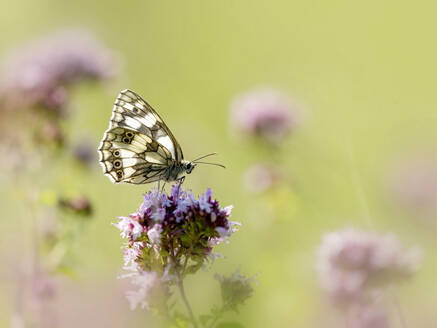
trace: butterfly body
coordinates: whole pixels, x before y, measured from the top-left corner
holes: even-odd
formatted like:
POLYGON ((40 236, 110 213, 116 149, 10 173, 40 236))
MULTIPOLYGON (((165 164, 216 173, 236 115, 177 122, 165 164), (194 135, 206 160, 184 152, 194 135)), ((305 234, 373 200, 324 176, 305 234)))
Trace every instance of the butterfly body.
POLYGON ((155 110, 135 92, 126 89, 121 91, 115 102, 109 127, 105 132, 98 149, 100 163, 104 172, 113 183, 122 183, 143 184, 162 180, 168 182, 182 179, 185 173, 189 174, 197 164, 184 160, 182 150, 172 133, 155 110))
POLYGON ((183 160, 179 163, 175 163, 170 167, 166 170, 163 181, 169 182, 179 180, 181 179, 184 173, 190 174, 193 166, 195 165, 190 162, 185 160, 183 160))

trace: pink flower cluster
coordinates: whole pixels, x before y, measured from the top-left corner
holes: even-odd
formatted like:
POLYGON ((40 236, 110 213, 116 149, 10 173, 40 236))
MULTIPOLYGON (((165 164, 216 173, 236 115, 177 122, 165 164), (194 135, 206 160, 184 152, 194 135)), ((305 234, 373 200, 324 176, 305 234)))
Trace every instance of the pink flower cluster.
POLYGON ((318 268, 321 285, 333 300, 344 305, 365 302, 373 292, 379 288, 392 282, 401 280, 410 276, 417 270, 421 255, 417 249, 404 249, 396 237, 390 234, 384 235, 352 229, 345 229, 339 231, 326 234, 319 249, 318 268))
POLYGON ((66 86, 83 79, 89 79, 102 80, 113 76, 117 71, 118 63, 114 54, 103 46, 90 34, 82 30, 72 30, 59 33, 26 45, 11 52, 5 59, 0 88, 0 96, 5 106, 13 108, 36 106, 57 110, 61 109, 68 103, 66 86))
POLYGON ((402 161, 393 168, 388 181, 391 194, 399 206, 414 214, 419 217, 426 218, 434 218, 437 211, 437 159, 433 156, 428 155, 415 155, 411 158, 402 161))
POLYGON ((278 168, 272 165, 263 163, 258 163, 251 166, 245 171, 244 178, 244 182, 247 190, 255 194, 261 194, 271 190, 281 182, 284 178, 283 172, 278 168))
POLYGON ((262 89, 249 92, 238 97, 231 103, 231 123, 236 129, 247 135, 260 137, 272 142, 278 142, 290 132, 295 122, 292 120, 292 105, 290 100, 283 94, 273 89, 262 89))

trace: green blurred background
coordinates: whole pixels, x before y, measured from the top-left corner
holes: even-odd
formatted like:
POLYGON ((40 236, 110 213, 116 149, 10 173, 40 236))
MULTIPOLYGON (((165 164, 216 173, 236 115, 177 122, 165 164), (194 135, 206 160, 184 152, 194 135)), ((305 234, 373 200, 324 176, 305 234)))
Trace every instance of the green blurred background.
MULTIPOLYGON (((198 194, 210 186, 223 205, 234 204, 233 219, 244 225, 219 251, 227 257, 217 261, 209 273, 202 272, 188 279, 187 291, 197 314, 205 311, 218 300, 219 288, 210 272, 229 273, 238 267, 248 275, 257 273, 258 283, 254 295, 234 318, 251 327, 326 327, 328 322, 338 323, 334 313, 325 303, 318 286, 315 268, 316 252, 323 233, 347 226, 355 226, 396 233, 405 245, 419 245, 424 251, 424 261, 421 269, 411 282, 397 289, 399 301, 409 327, 422 327, 436 321, 437 288, 436 279, 437 260, 433 253, 437 246, 435 224, 403 211, 386 196, 386 177, 398 158, 420 149, 435 151, 436 121, 437 48, 435 42, 437 4, 433 1, 235 1, 188 0, 180 1, 70 1, 37 0, 3 2, 0 17, 0 51, 6 51, 10 47, 64 28, 83 27, 92 31, 110 48, 118 52, 124 63, 123 75, 105 87, 87 84, 74 88, 71 112, 66 128, 72 142, 86 137, 96 148, 108 124, 113 102, 120 89, 129 88, 138 92, 158 110, 180 142, 187 160, 215 150, 219 153, 218 161, 228 166, 226 170, 207 166, 196 168, 183 185, 198 194), (269 149, 250 142, 237 141, 229 132, 229 104, 236 95, 258 86, 276 87, 291 96, 303 117, 299 127, 279 148, 269 149), (263 196, 247 193, 242 180, 243 171, 252 163, 272 160, 282 167, 292 182, 282 189, 263 196)), ((95 214, 74 245, 74 279, 64 279, 59 287, 56 306, 62 327, 110 327, 152 327, 154 319, 140 310, 131 312, 123 295, 124 282, 116 279, 122 267, 121 238, 112 224, 117 216, 133 212, 150 186, 113 185, 102 173, 97 162, 87 170, 70 165, 71 157, 61 153, 41 175, 23 176, 44 189, 60 193, 82 192, 89 196, 95 208, 95 214)), ((16 289, 21 285, 14 271, 32 254, 32 224, 22 191, 17 190, 15 181, 3 175, 0 205, 2 209, 0 248, 0 327, 8 327, 16 302, 16 289)))

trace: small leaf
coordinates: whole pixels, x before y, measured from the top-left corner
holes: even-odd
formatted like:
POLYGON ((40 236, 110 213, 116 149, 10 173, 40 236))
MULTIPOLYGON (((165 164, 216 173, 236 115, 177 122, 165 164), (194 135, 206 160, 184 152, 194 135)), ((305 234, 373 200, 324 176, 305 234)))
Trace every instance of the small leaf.
POLYGON ((204 264, 201 262, 197 262, 199 263, 196 263, 187 267, 186 270, 186 274, 193 274, 197 272, 202 266, 204 264))

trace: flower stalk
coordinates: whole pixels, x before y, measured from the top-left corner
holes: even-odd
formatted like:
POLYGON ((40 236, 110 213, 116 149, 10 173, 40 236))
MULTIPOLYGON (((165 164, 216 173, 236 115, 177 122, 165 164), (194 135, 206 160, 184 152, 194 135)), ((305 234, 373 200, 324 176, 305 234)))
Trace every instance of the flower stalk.
POLYGON ((197 321, 192 309, 186 296, 182 278, 178 282, 178 287, 184 304, 186 308, 194 328, 198 328, 198 326, 197 321))

